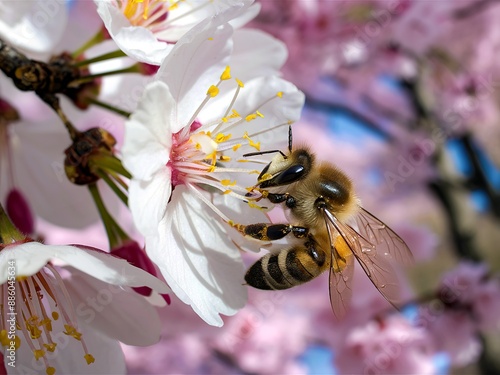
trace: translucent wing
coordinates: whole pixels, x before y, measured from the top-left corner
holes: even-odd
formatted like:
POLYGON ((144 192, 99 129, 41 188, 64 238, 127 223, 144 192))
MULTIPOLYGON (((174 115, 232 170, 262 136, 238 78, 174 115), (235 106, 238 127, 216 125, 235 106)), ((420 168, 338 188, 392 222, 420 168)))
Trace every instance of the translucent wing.
POLYGON ((375 245, 376 245, 378 253, 386 253, 395 261, 405 266, 411 265, 414 261, 412 253, 406 244, 391 228, 367 211, 360 207, 360 211, 356 218, 356 222, 358 227, 358 231, 366 240, 375 245))
POLYGON ((333 312, 337 319, 341 320, 346 314, 349 308, 352 295, 352 283, 354 271, 354 258, 351 252, 347 249, 347 245, 344 239, 338 235, 338 231, 332 226, 325 217, 330 245, 330 260, 329 283, 329 290, 330 300, 333 312))
POLYGON ((337 319, 342 319, 346 314, 349 308, 352 295, 352 284, 354 269, 354 263, 352 254, 350 254, 345 258, 346 262, 345 267, 341 270, 335 271, 333 267, 330 268, 329 283, 330 300, 333 312, 337 319))
POLYGON ((341 222, 331 213, 325 210, 325 215, 328 221, 336 230, 344 240, 356 258, 371 281, 384 297, 395 307, 402 302, 400 294, 399 281, 397 274, 392 265, 392 259, 388 252, 379 251, 377 246, 358 233, 350 226, 341 222))

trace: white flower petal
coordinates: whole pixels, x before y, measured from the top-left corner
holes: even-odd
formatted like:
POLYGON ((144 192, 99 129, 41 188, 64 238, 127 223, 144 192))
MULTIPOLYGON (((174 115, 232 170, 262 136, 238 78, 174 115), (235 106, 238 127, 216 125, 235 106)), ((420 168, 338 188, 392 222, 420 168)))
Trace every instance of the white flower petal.
POLYGON ((30 276, 36 273, 52 259, 58 259, 98 279, 113 285, 122 285, 134 287, 147 286, 155 290, 160 293, 169 293, 170 290, 167 285, 147 272, 131 265, 125 260, 97 250, 88 249, 84 249, 74 246, 68 246, 44 245, 37 242, 30 242, 22 244, 9 246, 3 249, 0 253, 0 284, 6 283, 7 277, 7 268, 10 261, 15 261, 16 270, 18 276, 30 276))
POLYGON ((110 1, 95 1, 97 7, 97 11, 103 21, 108 32, 120 49, 130 57, 138 61, 155 65, 159 65, 172 49, 173 46, 165 42, 159 41, 155 35, 149 30, 143 27, 137 26, 132 26, 129 21, 120 10, 110 1))
POLYGON ((165 217, 160 224, 161 229, 158 237, 146 238, 146 250, 151 258, 159 267, 163 275, 176 295, 184 302, 188 304, 210 325, 220 326, 224 323, 218 314, 232 315, 245 305, 246 299, 246 289, 243 285, 243 266, 239 252, 226 233, 224 227, 219 218, 184 185, 176 186, 172 196, 172 200, 168 205, 165 217))
POLYGON ((143 346, 152 345, 160 340, 161 322, 155 307, 145 302, 145 298, 132 290, 107 284, 71 267, 64 267, 70 271, 71 277, 64 280, 73 302, 78 319, 110 337, 129 345, 143 346))
POLYGON ((168 163, 170 156, 170 151, 172 143, 172 133, 176 133, 172 129, 174 119, 173 114, 176 108, 176 104, 171 95, 168 87, 163 82, 153 82, 145 88, 137 109, 132 115, 125 125, 125 131, 124 144, 122 149, 123 163, 135 179, 148 180, 168 163))
POLYGON ((169 200, 172 190, 170 169, 165 168, 154 175, 152 179, 148 181, 135 180, 131 180, 129 184, 129 207, 131 211, 135 225, 140 232, 145 236, 149 236, 156 235, 158 231, 158 224, 165 214, 167 203, 169 200))
MULTIPOLYGON (((62 318, 56 321, 52 321, 53 329, 56 333, 51 335, 52 339, 57 345, 56 349, 54 353, 46 352, 46 356, 51 366, 55 368, 57 374, 86 374, 91 375, 114 374, 112 375, 126 374, 126 368, 123 353, 119 342, 106 336, 94 329, 84 324, 79 326, 81 332, 90 353, 95 358, 95 362, 89 365, 85 361, 81 342, 69 336, 62 333, 65 329, 62 325, 62 318)), ((16 352, 16 360, 15 367, 8 366, 8 358, 4 356, 5 366, 8 374, 24 375, 29 374, 45 374, 45 363, 41 359, 37 361, 26 342, 23 342, 16 352)), ((20 340, 25 340, 22 336, 20 340)))
POLYGON ((171 41, 176 41, 180 39, 196 25, 201 22, 214 16, 224 13, 222 21, 217 21, 221 24, 231 19, 231 24, 242 26, 256 16, 260 7, 249 6, 253 3, 253 0, 192 0, 189 2, 178 2, 176 7, 169 12, 169 20, 176 20, 168 22, 170 27, 156 35, 159 39, 171 41), (198 9, 193 12, 194 7, 198 9))
POLYGON ((259 76, 276 75, 285 62, 288 54, 284 43, 264 32, 259 30, 245 29, 240 29, 235 31, 233 36, 234 48, 229 64, 231 67, 232 76, 246 82, 259 76))
MULTIPOLYGON (((270 221, 267 215, 262 211, 258 209, 249 207, 248 204, 239 199, 237 199, 225 194, 221 194, 213 193, 212 203, 222 211, 227 217, 232 218, 239 224, 269 223, 270 221)), ((235 245, 244 250, 258 252, 269 244, 268 242, 256 240, 248 237, 245 237, 234 228, 228 228, 228 233, 235 245)))
POLYGON ((0 37, 10 44, 26 53, 30 54, 30 57, 40 57, 50 53, 59 42, 66 27, 68 16, 65 2, 55 1, 0 1, 0 37))
MULTIPOLYGON (((250 5, 246 11, 241 15, 229 21, 232 27, 236 29, 242 27, 253 19, 257 16, 261 9, 261 5, 259 3, 255 3, 255 4, 250 5)), ((248 3, 252 3, 252 0, 251 2, 248 3)))
POLYGON ((176 121, 171 124, 173 134, 186 126, 198 107, 206 97, 209 87, 216 84, 228 61, 232 46, 230 38, 232 34, 232 27, 226 24, 217 28, 216 17, 213 21, 201 23, 177 43, 172 52, 163 62, 157 74, 156 78, 167 84, 174 99, 177 104, 177 108, 172 108, 172 116, 176 121))

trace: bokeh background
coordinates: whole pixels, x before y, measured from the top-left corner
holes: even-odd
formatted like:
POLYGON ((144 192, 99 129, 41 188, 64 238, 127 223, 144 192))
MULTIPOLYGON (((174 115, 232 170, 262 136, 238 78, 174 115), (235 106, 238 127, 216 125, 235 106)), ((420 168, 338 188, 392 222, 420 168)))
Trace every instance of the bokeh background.
MULTIPOLYGON (((479 374, 500 373, 500 250, 500 22, 500 2, 493 0, 392 0, 388 1, 292 0, 261 0, 262 11, 247 27, 260 28, 286 43, 290 54, 282 74, 307 94, 302 120, 293 125, 294 143, 309 144, 318 157, 338 165, 353 179, 363 206, 393 228, 411 247, 417 263, 400 273, 407 302, 400 313, 393 309, 374 288, 361 269, 357 269, 351 311, 343 322, 336 321, 330 309, 327 274, 290 291, 270 292, 250 290, 249 304, 235 316, 226 318, 224 328, 208 327, 190 308, 174 298, 170 306, 160 311, 163 322, 162 341, 148 349, 123 346, 130 374, 479 374)), ((107 243, 102 225, 81 223, 79 230, 67 230, 38 218, 37 233, 42 233, 47 243, 79 243, 104 248, 107 243)), ((92 1, 69 1, 68 5, 73 31, 58 48, 79 45, 101 26, 92 1)), ((76 123, 81 129, 99 123, 114 131, 120 146, 122 129, 114 116, 98 108, 76 123)), ((3 86, 1 95, 16 95, 32 107, 30 122, 45 120, 44 106, 3 86)), ((133 108, 140 94, 133 87, 142 87, 139 81, 126 82, 128 97, 122 96, 121 106, 133 108)), ((103 96, 125 91, 120 81, 106 80, 103 96)), ((135 233, 128 213, 124 210, 118 212, 128 232, 135 233)), ((244 253, 248 266, 260 256, 244 253)), ((53 172, 61 171, 57 165, 50 165, 53 172)))

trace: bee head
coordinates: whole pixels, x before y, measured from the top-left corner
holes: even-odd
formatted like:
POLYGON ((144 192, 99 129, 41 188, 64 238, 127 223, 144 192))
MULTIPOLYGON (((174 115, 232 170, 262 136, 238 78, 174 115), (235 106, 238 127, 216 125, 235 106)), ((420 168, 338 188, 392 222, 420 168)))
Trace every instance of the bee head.
POLYGON ((314 160, 314 156, 306 149, 302 148, 293 151, 287 156, 282 154, 276 155, 273 159, 262 171, 258 178, 258 183, 261 188, 273 187, 287 185, 298 181, 304 178, 311 170, 314 160))

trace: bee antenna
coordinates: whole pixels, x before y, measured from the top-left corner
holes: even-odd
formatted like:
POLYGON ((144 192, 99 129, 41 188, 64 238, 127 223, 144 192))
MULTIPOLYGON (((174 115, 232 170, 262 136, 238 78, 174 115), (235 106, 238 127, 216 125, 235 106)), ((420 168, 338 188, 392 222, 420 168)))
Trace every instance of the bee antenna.
POLYGON ((290 124, 289 127, 289 131, 288 144, 288 148, 290 154, 292 151, 292 128, 290 124))
POLYGON ((271 150, 267 151, 264 151, 249 153, 243 155, 243 157, 246 157, 260 155, 274 153, 279 152, 286 160, 287 156, 280 150, 271 150))

